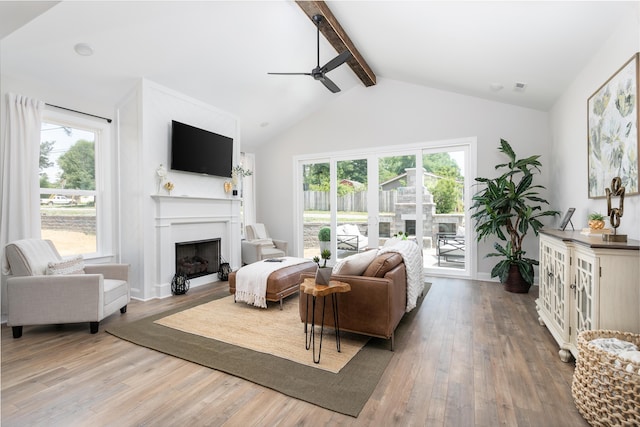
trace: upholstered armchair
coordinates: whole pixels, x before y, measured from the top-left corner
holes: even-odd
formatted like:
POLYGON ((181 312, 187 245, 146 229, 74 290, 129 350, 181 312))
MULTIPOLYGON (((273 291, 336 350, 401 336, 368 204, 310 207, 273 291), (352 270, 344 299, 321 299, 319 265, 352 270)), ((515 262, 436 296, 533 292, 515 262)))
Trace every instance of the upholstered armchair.
POLYGON ((288 244, 286 241, 273 239, 270 236, 264 224, 258 223, 246 226, 246 240, 242 240, 241 247, 243 264, 250 264, 265 259, 286 256, 288 244))
POLYGON ((125 264, 105 264, 85 265, 81 256, 66 258, 62 258, 50 240, 34 239, 26 239, 9 243, 5 248, 5 255, 10 271, 7 282, 8 325, 12 327, 14 339, 21 337, 24 325, 57 324, 90 322, 90 333, 98 333, 99 322, 119 309, 121 313, 125 313, 130 299, 130 287, 128 281, 129 266, 125 264))

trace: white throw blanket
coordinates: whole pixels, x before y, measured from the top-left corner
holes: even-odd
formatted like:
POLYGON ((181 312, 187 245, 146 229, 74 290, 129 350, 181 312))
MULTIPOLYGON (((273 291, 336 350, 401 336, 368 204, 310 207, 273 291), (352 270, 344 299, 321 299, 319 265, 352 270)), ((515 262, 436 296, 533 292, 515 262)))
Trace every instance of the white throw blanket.
POLYGON ((407 274, 407 292, 406 313, 416 307, 418 297, 424 291, 423 272, 423 261, 421 248, 415 242, 406 240, 402 240, 390 246, 383 247, 378 251, 378 255, 390 252, 396 252, 402 256, 405 266, 407 274))
POLYGON ((292 257, 280 257, 276 259, 282 259, 282 262, 267 262, 264 260, 247 265, 239 269, 236 274, 236 284, 235 301, 244 302, 248 304, 263 308, 267 308, 266 299, 266 294, 267 280, 270 274, 280 269, 309 261, 308 259, 292 257))

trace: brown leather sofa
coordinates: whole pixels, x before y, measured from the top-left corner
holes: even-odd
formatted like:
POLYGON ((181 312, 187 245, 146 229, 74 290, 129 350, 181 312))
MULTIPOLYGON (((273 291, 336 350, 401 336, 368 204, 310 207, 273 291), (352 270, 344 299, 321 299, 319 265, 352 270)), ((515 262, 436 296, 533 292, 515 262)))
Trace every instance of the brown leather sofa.
MULTIPOLYGON (((339 326, 341 331, 347 331, 391 340, 391 351, 394 346, 394 332, 405 312, 407 283, 406 270, 402 257, 398 253, 392 252, 376 256, 366 269, 362 275, 353 275, 333 274, 331 279, 351 284, 351 292, 337 294, 338 302, 339 326)), ((309 310, 309 322, 311 322, 311 295, 307 298, 305 294, 300 294, 299 310, 301 321, 304 322, 306 311, 309 310)), ((327 298, 324 324, 333 328, 334 322, 333 310, 330 298, 327 298)), ((319 299, 316 303, 315 319, 317 324, 322 320, 323 302, 319 299)), ((301 279, 315 276, 309 274, 302 274, 301 279)))

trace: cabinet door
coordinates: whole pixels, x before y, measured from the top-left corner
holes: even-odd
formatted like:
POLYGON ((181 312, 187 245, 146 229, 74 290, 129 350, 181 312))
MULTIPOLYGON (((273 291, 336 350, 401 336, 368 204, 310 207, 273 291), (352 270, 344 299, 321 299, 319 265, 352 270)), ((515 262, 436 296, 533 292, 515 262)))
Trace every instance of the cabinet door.
POLYGON ((575 262, 575 275, 573 289, 574 293, 573 316, 571 336, 571 343, 575 345, 577 342, 577 335, 584 330, 598 329, 597 321, 594 314, 595 304, 597 300, 597 283, 598 277, 596 273, 599 269, 599 258, 576 249, 574 258, 575 262))
POLYGON ((552 323, 546 326, 554 328, 559 335, 565 340, 569 340, 569 312, 568 307, 569 301, 567 297, 569 274, 569 261, 570 253, 567 247, 561 242, 541 238, 540 243, 540 267, 539 290, 539 303, 541 307, 546 313, 548 317, 547 321, 552 323))

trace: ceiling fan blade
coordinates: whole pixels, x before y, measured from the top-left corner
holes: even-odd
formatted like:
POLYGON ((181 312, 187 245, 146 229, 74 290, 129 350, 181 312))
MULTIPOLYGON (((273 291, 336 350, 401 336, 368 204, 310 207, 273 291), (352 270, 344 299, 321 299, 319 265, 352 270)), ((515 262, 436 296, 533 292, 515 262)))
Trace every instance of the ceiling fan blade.
POLYGON ((309 73, 286 73, 278 72, 269 72, 266 74, 273 75, 305 75, 310 76, 313 74, 309 73))
POLYGON ((322 79, 317 79, 322 82, 324 86, 328 89, 333 93, 335 93, 340 92, 340 88, 332 81, 327 77, 325 75, 322 79))
POLYGON ((351 53, 348 51, 344 51, 331 60, 320 69, 324 73, 328 72, 336 68, 341 65, 345 62, 351 57, 351 53))

